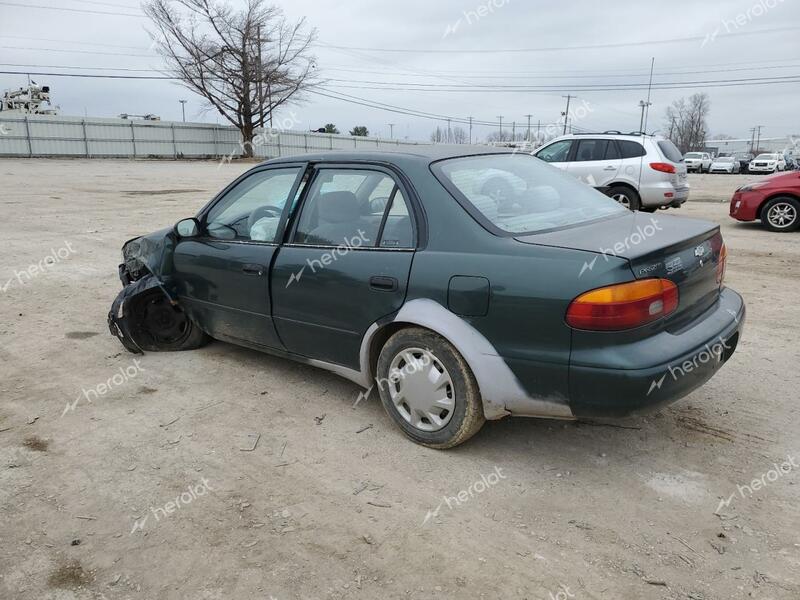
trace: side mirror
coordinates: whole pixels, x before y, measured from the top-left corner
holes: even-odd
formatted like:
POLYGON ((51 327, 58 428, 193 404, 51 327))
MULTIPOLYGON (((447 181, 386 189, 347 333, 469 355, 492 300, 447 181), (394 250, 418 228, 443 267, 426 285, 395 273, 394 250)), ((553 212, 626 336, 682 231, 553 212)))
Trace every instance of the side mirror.
POLYGON ((179 238, 190 238, 198 236, 200 232, 200 224, 196 218, 188 218, 178 222, 174 227, 174 231, 179 238))

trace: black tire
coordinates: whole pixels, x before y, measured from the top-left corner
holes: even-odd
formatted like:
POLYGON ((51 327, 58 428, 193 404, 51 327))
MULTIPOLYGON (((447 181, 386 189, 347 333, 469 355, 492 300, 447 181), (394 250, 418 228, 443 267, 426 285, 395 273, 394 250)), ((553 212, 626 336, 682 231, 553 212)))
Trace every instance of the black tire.
POLYGON ((769 200, 764 206, 761 212, 761 221, 763 226, 770 231, 783 233, 797 230, 800 226, 800 202, 795 198, 787 196, 781 196, 769 200))
POLYGON ((612 186, 605 194, 633 211, 640 210, 641 208, 641 202, 639 194, 632 189, 624 186, 612 186), (627 200, 623 202, 622 197, 626 198, 627 200))
POLYGON ((211 338, 194 323, 184 312, 180 307, 172 305, 167 297, 157 288, 141 295, 132 306, 131 322, 133 323, 131 332, 137 345, 144 351, 182 351, 196 349, 206 344, 211 338))
POLYGON ((482 401, 478 385, 471 370, 462 356, 447 340, 427 329, 411 327, 399 331, 390 337, 382 348, 377 364, 378 386, 382 403, 385 410, 407 437, 418 444, 435 449, 449 449, 465 442, 479 431, 485 422, 482 401), (390 379, 391 363, 404 351, 413 348, 425 349, 432 356, 433 364, 444 368, 452 383, 448 391, 448 397, 452 392, 453 406, 449 420, 444 427, 435 431, 424 431, 416 427, 403 416, 393 401, 390 389, 392 385, 402 385, 403 378, 390 379))

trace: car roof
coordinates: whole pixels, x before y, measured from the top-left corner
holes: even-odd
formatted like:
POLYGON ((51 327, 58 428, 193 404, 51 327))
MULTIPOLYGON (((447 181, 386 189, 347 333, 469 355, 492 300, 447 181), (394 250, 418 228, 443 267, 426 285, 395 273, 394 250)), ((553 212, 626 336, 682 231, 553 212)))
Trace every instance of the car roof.
POLYGON ((511 154, 515 153, 514 149, 462 144, 447 145, 433 144, 425 145, 421 144, 412 150, 393 151, 379 150, 361 150, 357 151, 343 150, 333 150, 322 152, 293 155, 268 160, 261 164, 273 164, 303 162, 354 162, 373 161, 393 163, 399 160, 417 160, 428 163, 449 158, 494 154, 511 154))

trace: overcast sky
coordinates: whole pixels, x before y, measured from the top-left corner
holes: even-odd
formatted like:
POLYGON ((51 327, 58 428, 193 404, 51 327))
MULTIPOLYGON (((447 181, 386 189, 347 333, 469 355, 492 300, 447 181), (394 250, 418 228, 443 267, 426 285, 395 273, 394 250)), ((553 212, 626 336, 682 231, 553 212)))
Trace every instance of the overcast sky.
MULTIPOLYGON (((647 97, 647 90, 577 91, 586 86, 647 83, 651 57, 655 58, 655 83, 800 76, 800 0, 617 1, 461 0, 337 0, 276 0, 290 18, 306 17, 310 26, 317 28, 320 45, 314 50, 320 75, 328 79, 327 88, 369 100, 424 112, 494 122, 502 115, 506 132, 514 120, 519 128, 526 125, 526 113, 547 124, 558 120, 565 104, 564 93, 575 95, 576 124, 584 129, 629 131, 639 129, 639 101, 647 97), (518 85, 555 86, 546 92, 494 90, 490 87, 476 91, 408 90, 408 83, 444 85, 518 85), (375 81, 391 82, 404 90, 368 89, 375 81), (538 51, 501 53, 487 51, 522 48, 538 51), (375 48, 441 52, 378 52, 375 48), (361 47, 371 50, 334 49, 329 46, 361 47)), ((141 14, 136 0, 16 0, 12 3, 114 13, 100 14, 13 6, 0 2, 0 69, 84 73, 119 73, 123 71, 69 70, 69 66, 121 69, 159 69, 162 63, 149 47, 148 20, 129 15, 141 14)), ((762 124, 764 138, 800 132, 800 82, 782 84, 653 90, 648 131, 664 128, 664 110, 674 99, 703 90, 711 97, 710 129, 712 137, 721 134, 750 138, 749 128, 762 124)), ((156 113, 166 120, 180 120, 180 98, 187 99, 187 120, 218 121, 213 113, 203 112, 203 99, 170 82, 85 79, 33 76, 34 81, 50 85, 54 101, 66 115, 115 116, 123 112, 135 114, 156 113)), ((388 123, 395 123, 395 138, 426 139, 439 122, 308 95, 305 102, 292 108, 299 121, 295 129, 311 129, 332 121, 343 131, 361 123, 372 133, 388 137, 388 123)), ((26 76, 0 75, 0 90, 25 84, 26 76)), ((485 137, 493 127, 477 126, 475 136, 485 137)))

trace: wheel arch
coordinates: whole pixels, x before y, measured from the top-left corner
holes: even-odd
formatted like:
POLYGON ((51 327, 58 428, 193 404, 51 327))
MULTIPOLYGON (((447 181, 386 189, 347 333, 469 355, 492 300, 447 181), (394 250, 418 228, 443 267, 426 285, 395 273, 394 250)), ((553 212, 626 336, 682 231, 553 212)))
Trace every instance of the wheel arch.
POLYGON ((559 418, 574 418, 568 404, 551 399, 533 398, 525 391, 517 378, 489 341, 469 323, 437 302, 429 299, 416 299, 406 303, 391 321, 373 324, 364 336, 360 355, 361 371, 367 381, 372 382, 377 375, 377 358, 386 341, 396 332, 409 327, 419 327, 430 331, 442 337, 454 347, 464 359, 475 377, 481 396, 486 420, 499 419, 511 414, 559 418), (510 406, 517 407, 513 412, 510 406))
POLYGON ((764 207, 766 206, 768 202, 774 199, 778 198, 785 197, 793 199, 800 204, 800 198, 797 194, 786 192, 776 192, 767 196, 760 204, 757 211, 756 218, 761 221, 764 207))

